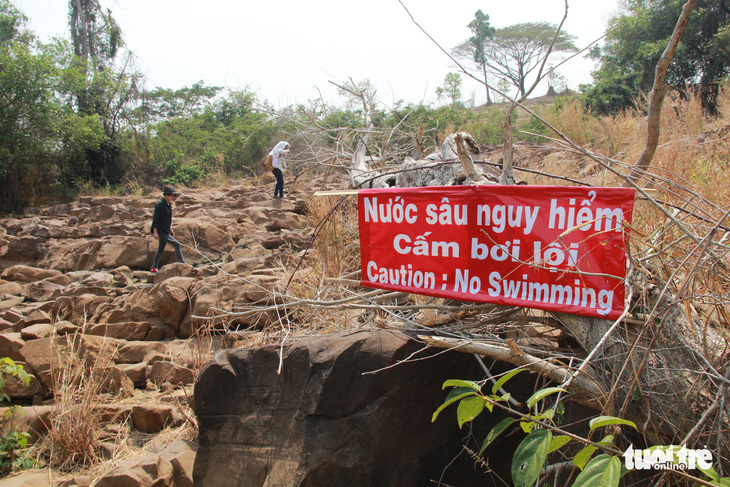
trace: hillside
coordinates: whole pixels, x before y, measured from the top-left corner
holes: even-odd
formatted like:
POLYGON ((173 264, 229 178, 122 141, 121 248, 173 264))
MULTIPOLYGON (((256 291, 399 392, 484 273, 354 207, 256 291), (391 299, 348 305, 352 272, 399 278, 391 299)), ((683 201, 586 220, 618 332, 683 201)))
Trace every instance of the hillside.
POLYGON ((246 319, 209 318, 221 311, 267 301, 270 293, 285 286, 293 265, 302 255, 313 233, 307 204, 312 190, 333 187, 312 179, 303 190, 293 189, 286 200, 271 200, 268 188, 243 184, 226 188, 185 191, 175 204, 174 223, 188 263, 179 265, 168 246, 158 275, 148 273, 157 244, 149 235, 151 212, 159 197, 85 197, 68 204, 27 211, 2 219, 0 302, 0 355, 12 359, 30 374, 29 385, 10 380, 3 390, 24 412, 15 412, 14 428, 30 432, 39 466, 49 464, 56 469, 55 479, 71 471, 74 479, 62 485, 84 485, 128 456, 163 450, 171 441, 177 457, 193 450, 172 440, 195 440, 196 423, 192 409, 192 388, 196 375, 215 349, 243 343, 258 344, 268 342, 265 331, 275 318, 269 313, 258 313, 246 319), (224 333, 238 328, 248 331, 238 337, 224 333))
MULTIPOLYGON (((69 203, 4 216, 0 225, 0 355, 13 359, 32 374, 28 386, 11 379, 4 390, 27 414, 14 418, 14 426, 32 433, 32 456, 46 469, 36 475, 62 486, 111 485, 122 481, 137 485, 191 485, 199 437, 217 438, 209 415, 201 432, 193 399, 193 384, 206 363, 215 384, 235 368, 238 379, 246 382, 244 361, 266 356, 271 382, 304 354, 311 356, 312 377, 319 377, 318 360, 344 361, 358 345, 342 345, 344 331, 384 331, 413 338, 415 332, 438 335, 431 346, 455 348, 454 336, 500 346, 520 357, 554 357, 554 364, 586 360, 586 371, 612 371, 590 377, 619 403, 610 413, 645 418, 643 434, 630 437, 631 441, 675 441, 694 425, 674 418, 705 418, 696 425, 702 442, 716 431, 706 420, 714 399, 724 397, 722 376, 727 367, 727 205, 727 186, 715 184, 727 176, 726 121, 698 116, 695 107, 678 104, 665 107, 663 142, 643 186, 657 189, 653 200, 637 200, 631 238, 630 311, 616 336, 609 320, 584 321, 522 309, 495 309, 410 295, 366 292, 358 287, 359 257, 353 198, 312 197, 314 190, 344 189, 349 181, 343 169, 318 170, 330 158, 300 150, 292 160, 298 176, 289 178, 285 200, 271 200, 272 179, 240 181, 217 187, 185 190, 176 202, 173 222, 189 263, 178 264, 169 248, 159 274, 148 274, 156 244, 148 234, 152 209, 159 196, 86 196, 69 203), (667 421, 655 421, 654 408, 696 386, 677 387, 677 380, 694 383, 700 374, 709 374, 697 396, 687 397, 686 408, 665 410, 667 421), (619 383, 610 381, 630 364, 649 363, 619 383), (677 360, 688 358, 685 375, 674 372, 677 360), (634 376, 641 385, 641 402, 634 401, 634 376), (623 336, 635 338, 636 350, 629 350, 623 336), (334 342, 306 340, 328 334, 334 342)), ((642 118, 628 115, 596 119, 570 104, 552 122, 591 152, 582 154, 558 143, 516 145, 516 176, 524 184, 619 186, 622 172, 642 147, 642 118)), ((482 146, 476 161, 494 173, 501 159, 500 148, 482 146)), ((417 392, 428 398, 429 416, 439 402, 439 384, 417 392)), ((322 390, 320 402, 306 418, 326 416, 317 412, 339 391, 322 390)), ((535 377, 514 387, 519 398, 538 386, 535 377)), ((298 463, 285 455, 274 462, 283 473, 303 475, 284 466, 298 463)), ((460 434, 453 422, 437 424, 439 431, 460 434)), ((355 393, 353 416, 368 410, 355 393)), ((394 344, 392 359, 415 346, 394 344)), ((208 390, 228 407, 225 390, 208 390)), ((289 451, 285 446, 264 444, 263 451, 289 451)), ((723 465, 727 460, 722 449, 714 453, 723 465)), ((255 406, 272 399, 273 395, 264 394, 255 406)), ((354 444, 351 455, 368 449, 354 444)), ((338 384, 346 391, 354 379, 338 384)), ((515 356, 500 363, 519 364, 515 356)), ((464 364, 461 373, 475 373, 464 364)))

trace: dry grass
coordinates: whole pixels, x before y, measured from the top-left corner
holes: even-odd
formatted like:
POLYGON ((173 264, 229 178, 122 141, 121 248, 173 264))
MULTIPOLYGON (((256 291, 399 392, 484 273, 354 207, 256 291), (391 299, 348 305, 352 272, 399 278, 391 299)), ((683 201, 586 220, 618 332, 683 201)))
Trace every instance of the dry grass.
MULTIPOLYGON (((64 478, 82 475, 98 478, 119 462, 145 453, 145 446, 134 440, 128 413, 129 407, 140 403, 140 394, 126 394, 119 386, 119 370, 115 368, 116 348, 111 340, 101 337, 79 334, 53 338, 51 342, 52 360, 52 387, 54 411, 46 435, 34 448, 34 453, 40 465, 50 466, 64 478)), ((194 440, 197 436, 197 424, 193 410, 189 407, 189 396, 193 389, 168 387, 163 390, 145 392, 144 399, 146 403, 172 405, 185 420, 181 426, 170 426, 155 435, 156 443, 178 439, 194 440)), ((192 358, 191 369, 197 374, 204 364, 208 362, 221 340, 210 329, 190 339, 188 345, 192 358)))
POLYGON ((341 202, 333 198, 312 198, 308 203, 311 221, 319 226, 316 245, 313 249, 314 259, 324 277, 340 277, 359 268, 358 223, 354 207, 356 202, 354 198, 348 198, 341 202))
MULTIPOLYGON (((713 203, 723 206, 730 196, 730 185, 717 183, 726 180, 730 153, 730 90, 727 86, 719 95, 719 115, 710 119, 702 110, 700 98, 694 95, 684 98, 672 93, 665 101, 662 109, 660 140, 649 174, 644 181, 647 186, 664 188, 667 192, 676 193, 678 185, 683 187, 685 193, 692 193, 713 203)), ((645 100, 639 100, 637 109, 610 116, 598 117, 588 114, 578 101, 567 102, 558 110, 548 111, 545 115, 546 120, 577 144, 601 157, 609 158, 628 166, 638 160, 644 149, 646 142, 645 100)), ((596 185, 620 185, 623 179, 611 175, 590 159, 578 153, 551 154, 541 161, 540 169, 555 176, 577 179, 596 185)), ((557 184, 544 179, 526 178, 530 183, 557 184)))
POLYGON ((124 421, 114 421, 106 417, 105 408, 114 403, 118 396, 108 391, 113 390, 113 359, 116 352, 108 340, 100 340, 93 346, 86 342, 84 334, 54 338, 51 342, 53 356, 52 377, 55 409, 48 433, 39 446, 40 455, 54 468, 62 472, 81 467, 88 467, 102 460, 102 444, 114 445, 112 456, 122 453, 125 449, 128 427, 124 421))
POLYGON ((586 145, 590 137, 590 131, 592 120, 586 112, 584 104, 578 98, 567 102, 558 110, 550 110, 545 116, 546 120, 553 126, 564 134, 576 144, 582 146, 586 145))
MULTIPOLYGON (((316 238, 312 247, 308 252, 305 264, 294 275, 286 291, 287 299, 294 301, 309 300, 332 301, 352 296, 340 286, 331 284, 328 279, 346 276, 353 280, 360 266, 358 227, 355 198, 338 199, 325 197, 308 200, 308 209, 316 238)), ((330 333, 350 328, 357 323, 359 312, 340 307, 336 309, 313 307, 298 307, 296 312, 279 321, 287 324, 289 333, 293 335, 308 335, 314 333, 330 333)))
MULTIPOLYGON (((673 212, 684 227, 699 238, 706 236, 721 220, 730 200, 729 168, 730 148, 730 84, 719 95, 719 116, 710 119, 703 111, 699 97, 692 95, 686 98, 671 93, 665 100, 662 111, 659 145, 648 172, 639 182, 640 186, 659 189, 658 201, 669 213, 673 212)), ((548 120, 570 137, 620 173, 627 174, 627 167, 638 160, 646 144, 645 100, 639 100, 638 110, 600 118, 586 114, 578 103, 567 103, 548 120)), ((657 205, 638 202, 635 210, 633 242, 638 253, 647 252, 651 245, 659 247, 664 277, 669 278, 676 270, 686 268, 688 274, 693 262, 686 259, 695 249, 696 245, 657 205), (652 241, 642 240, 644 235, 652 241)), ((624 180, 588 157, 574 152, 553 152, 542 159, 538 169, 559 178, 567 177, 595 185, 619 186, 624 180)), ((696 275, 693 287, 699 295, 705 295, 705 284, 711 289, 728 287, 722 266, 713 268, 705 264, 696 275)), ((529 182, 544 184, 566 184, 547 176, 526 176, 529 182)), ((726 232, 721 230, 712 236, 718 242, 726 232)), ((724 221, 725 229, 730 222, 724 221)))

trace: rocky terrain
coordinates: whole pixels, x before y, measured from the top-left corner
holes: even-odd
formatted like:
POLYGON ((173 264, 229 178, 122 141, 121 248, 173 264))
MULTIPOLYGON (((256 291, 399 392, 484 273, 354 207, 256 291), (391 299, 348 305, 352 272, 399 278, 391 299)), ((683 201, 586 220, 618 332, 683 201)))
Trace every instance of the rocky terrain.
POLYGON ((187 264, 179 264, 169 245, 159 274, 148 273, 158 243, 149 234, 152 211, 160 196, 89 197, 47 208, 27 208, 22 214, 6 215, 0 222, 0 355, 21 364, 31 377, 27 385, 10 378, 4 389, 12 404, 22 406, 3 427, 29 432, 39 451, 51 451, 47 444, 72 435, 63 429, 73 421, 72 403, 83 381, 95 380, 93 396, 82 408, 93 402, 93 415, 89 410, 74 414, 98 417, 98 428, 86 434, 99 435, 102 451, 89 452, 110 460, 79 474, 70 465, 81 458, 71 456, 66 463, 39 452, 38 457, 58 468, 0 480, 0 485, 192 485, 192 468, 196 450, 192 387, 199 371, 216 349, 227 346, 220 330, 264 328, 273 318, 264 312, 239 319, 211 318, 220 311, 264 301, 286 275, 285 264, 301 255, 313 231, 307 215, 307 198, 312 189, 329 189, 320 181, 313 181, 308 189, 290 191, 284 200, 272 200, 270 183, 257 188, 244 184, 223 189, 185 190, 175 203, 173 227, 184 248, 187 264))
MULTIPOLYGON (((28 431, 37 468, 0 480, 0 485, 37 487, 308 486, 334 485, 365 486, 470 485, 503 485, 518 438, 512 434, 493 443, 485 459, 477 458, 478 444, 506 414, 480 415, 466 430, 456 426, 453 415, 431 416, 443 400, 442 384, 447 379, 483 380, 490 367, 496 376, 511 367, 503 361, 522 366, 523 346, 542 356, 594 349, 611 321, 581 321, 562 315, 560 324, 541 315, 494 314, 500 325, 488 329, 507 349, 488 365, 471 353, 429 349, 430 334, 444 334, 443 323, 452 323, 455 330, 492 323, 463 308, 441 315, 414 305, 406 318, 413 327, 403 327, 395 313, 416 302, 397 293, 360 292, 354 270, 359 266, 355 225, 344 217, 337 224, 317 225, 334 201, 320 206, 312 191, 345 188, 348 179, 329 176, 289 185, 285 200, 272 200, 273 183, 184 191, 175 204, 173 225, 188 263, 180 264, 169 247, 158 274, 148 272, 158 243, 148 234, 153 208, 160 196, 85 197, 71 203, 4 216, 0 221, 0 357, 10 358, 30 373, 28 384, 9 377, 2 391, 9 396, 2 424, 6 437, 13 431, 28 431), (288 287, 295 270, 311 277, 294 282, 299 295, 288 287), (318 304, 304 311, 304 301, 318 304)), ((443 179, 436 179, 431 162, 406 160, 411 170, 409 185, 459 184, 458 171, 442 171, 443 179)), ((534 372, 510 383, 510 395, 522 404, 542 382, 542 366, 535 365, 534 372)), ((587 419, 596 414, 577 402, 565 412, 574 434, 585 436, 587 419)), ((483 149, 477 161, 488 180, 494 164, 483 149)), ((675 408, 683 416, 707 410, 703 404, 696 408, 675 408)), ((625 355, 613 354, 616 371, 624 369, 625 355)), ((662 381, 646 381, 643 391, 650 391, 662 381)), ((678 331, 692 329, 677 319, 678 331)), ((698 362, 687 366, 699 371, 704 365, 698 362)), ((525 157, 538 158, 535 151, 525 151, 525 157)), ((665 390, 649 397, 669 397, 665 390)), ((667 428, 672 435, 676 427, 669 420, 667 428)), ((643 323, 636 317, 629 326, 643 323)))

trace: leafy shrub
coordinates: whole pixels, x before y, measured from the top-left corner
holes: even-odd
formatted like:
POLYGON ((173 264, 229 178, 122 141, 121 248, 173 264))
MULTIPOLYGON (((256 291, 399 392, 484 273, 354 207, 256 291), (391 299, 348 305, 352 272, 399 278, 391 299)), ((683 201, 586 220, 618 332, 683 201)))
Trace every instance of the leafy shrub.
MULTIPOLYGON (((535 485, 543 472, 549 454, 559 450, 572 442, 583 442, 583 448, 572 456, 572 464, 581 471, 572 483, 572 487, 591 487, 596 486, 617 487, 622 476, 629 472, 623 466, 620 451, 613 446, 615 436, 608 434, 597 442, 568 433, 559 427, 564 409, 559 395, 568 391, 559 387, 548 387, 537 390, 525 403, 529 412, 525 414, 506 406, 511 396, 502 387, 513 377, 524 370, 518 368, 509 372, 494 382, 489 394, 482 393, 483 383, 463 380, 446 380, 442 388, 452 387, 443 404, 433 413, 432 421, 436 420, 439 414, 452 404, 457 404, 457 421, 459 428, 472 421, 485 410, 491 413, 497 405, 514 415, 499 422, 485 437, 477 456, 481 456, 497 438, 518 426, 526 434, 514 452, 511 467, 513 486, 526 487, 535 485), (538 408, 542 401, 555 394, 559 394, 552 408, 538 408), (593 456, 601 448, 605 453, 593 456)), ((639 430, 632 421, 610 416, 598 416, 589 421, 590 433, 603 427, 625 425, 639 430)), ((706 469, 699 468, 710 480, 711 484, 720 486, 729 485, 730 477, 721 478, 713 468, 706 469)), ((660 446, 651 447, 662 450, 672 463, 681 464, 675 453, 681 449, 675 445, 660 446)), ((570 453, 562 452, 564 456, 570 457, 570 453)))
MULTIPOLYGON (((5 475, 17 470, 32 468, 35 462, 26 450, 30 433, 18 431, 13 425, 13 420, 20 412, 18 406, 12 406, 5 411, 3 419, 4 424, 10 424, 9 428, 0 436, 0 474, 5 475)), ((0 360, 0 400, 7 401, 11 398, 3 391, 8 377, 14 377, 27 385, 31 379, 22 366, 17 364, 11 358, 5 357, 0 360)))
POLYGON ((612 72, 599 78, 594 85, 582 85, 583 98, 586 105, 591 111, 598 114, 607 115, 616 114, 628 109, 632 109, 636 108, 637 89, 638 77, 637 73, 629 74, 625 74, 612 72))
POLYGON ((191 188, 197 180, 203 179, 206 175, 206 169, 195 164, 187 164, 177 161, 171 161, 167 167, 167 173, 171 175, 162 180, 162 186, 174 186, 183 185, 191 188))

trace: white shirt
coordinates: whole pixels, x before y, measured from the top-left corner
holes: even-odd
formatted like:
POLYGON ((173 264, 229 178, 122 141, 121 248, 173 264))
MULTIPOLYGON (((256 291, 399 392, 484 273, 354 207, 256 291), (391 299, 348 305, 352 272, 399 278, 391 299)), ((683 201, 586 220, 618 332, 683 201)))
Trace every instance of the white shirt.
POLYGON ((272 167, 282 170, 286 168, 286 162, 284 156, 289 153, 288 147, 289 147, 288 142, 280 141, 272 150, 269 154, 273 157, 272 163, 272 167))

